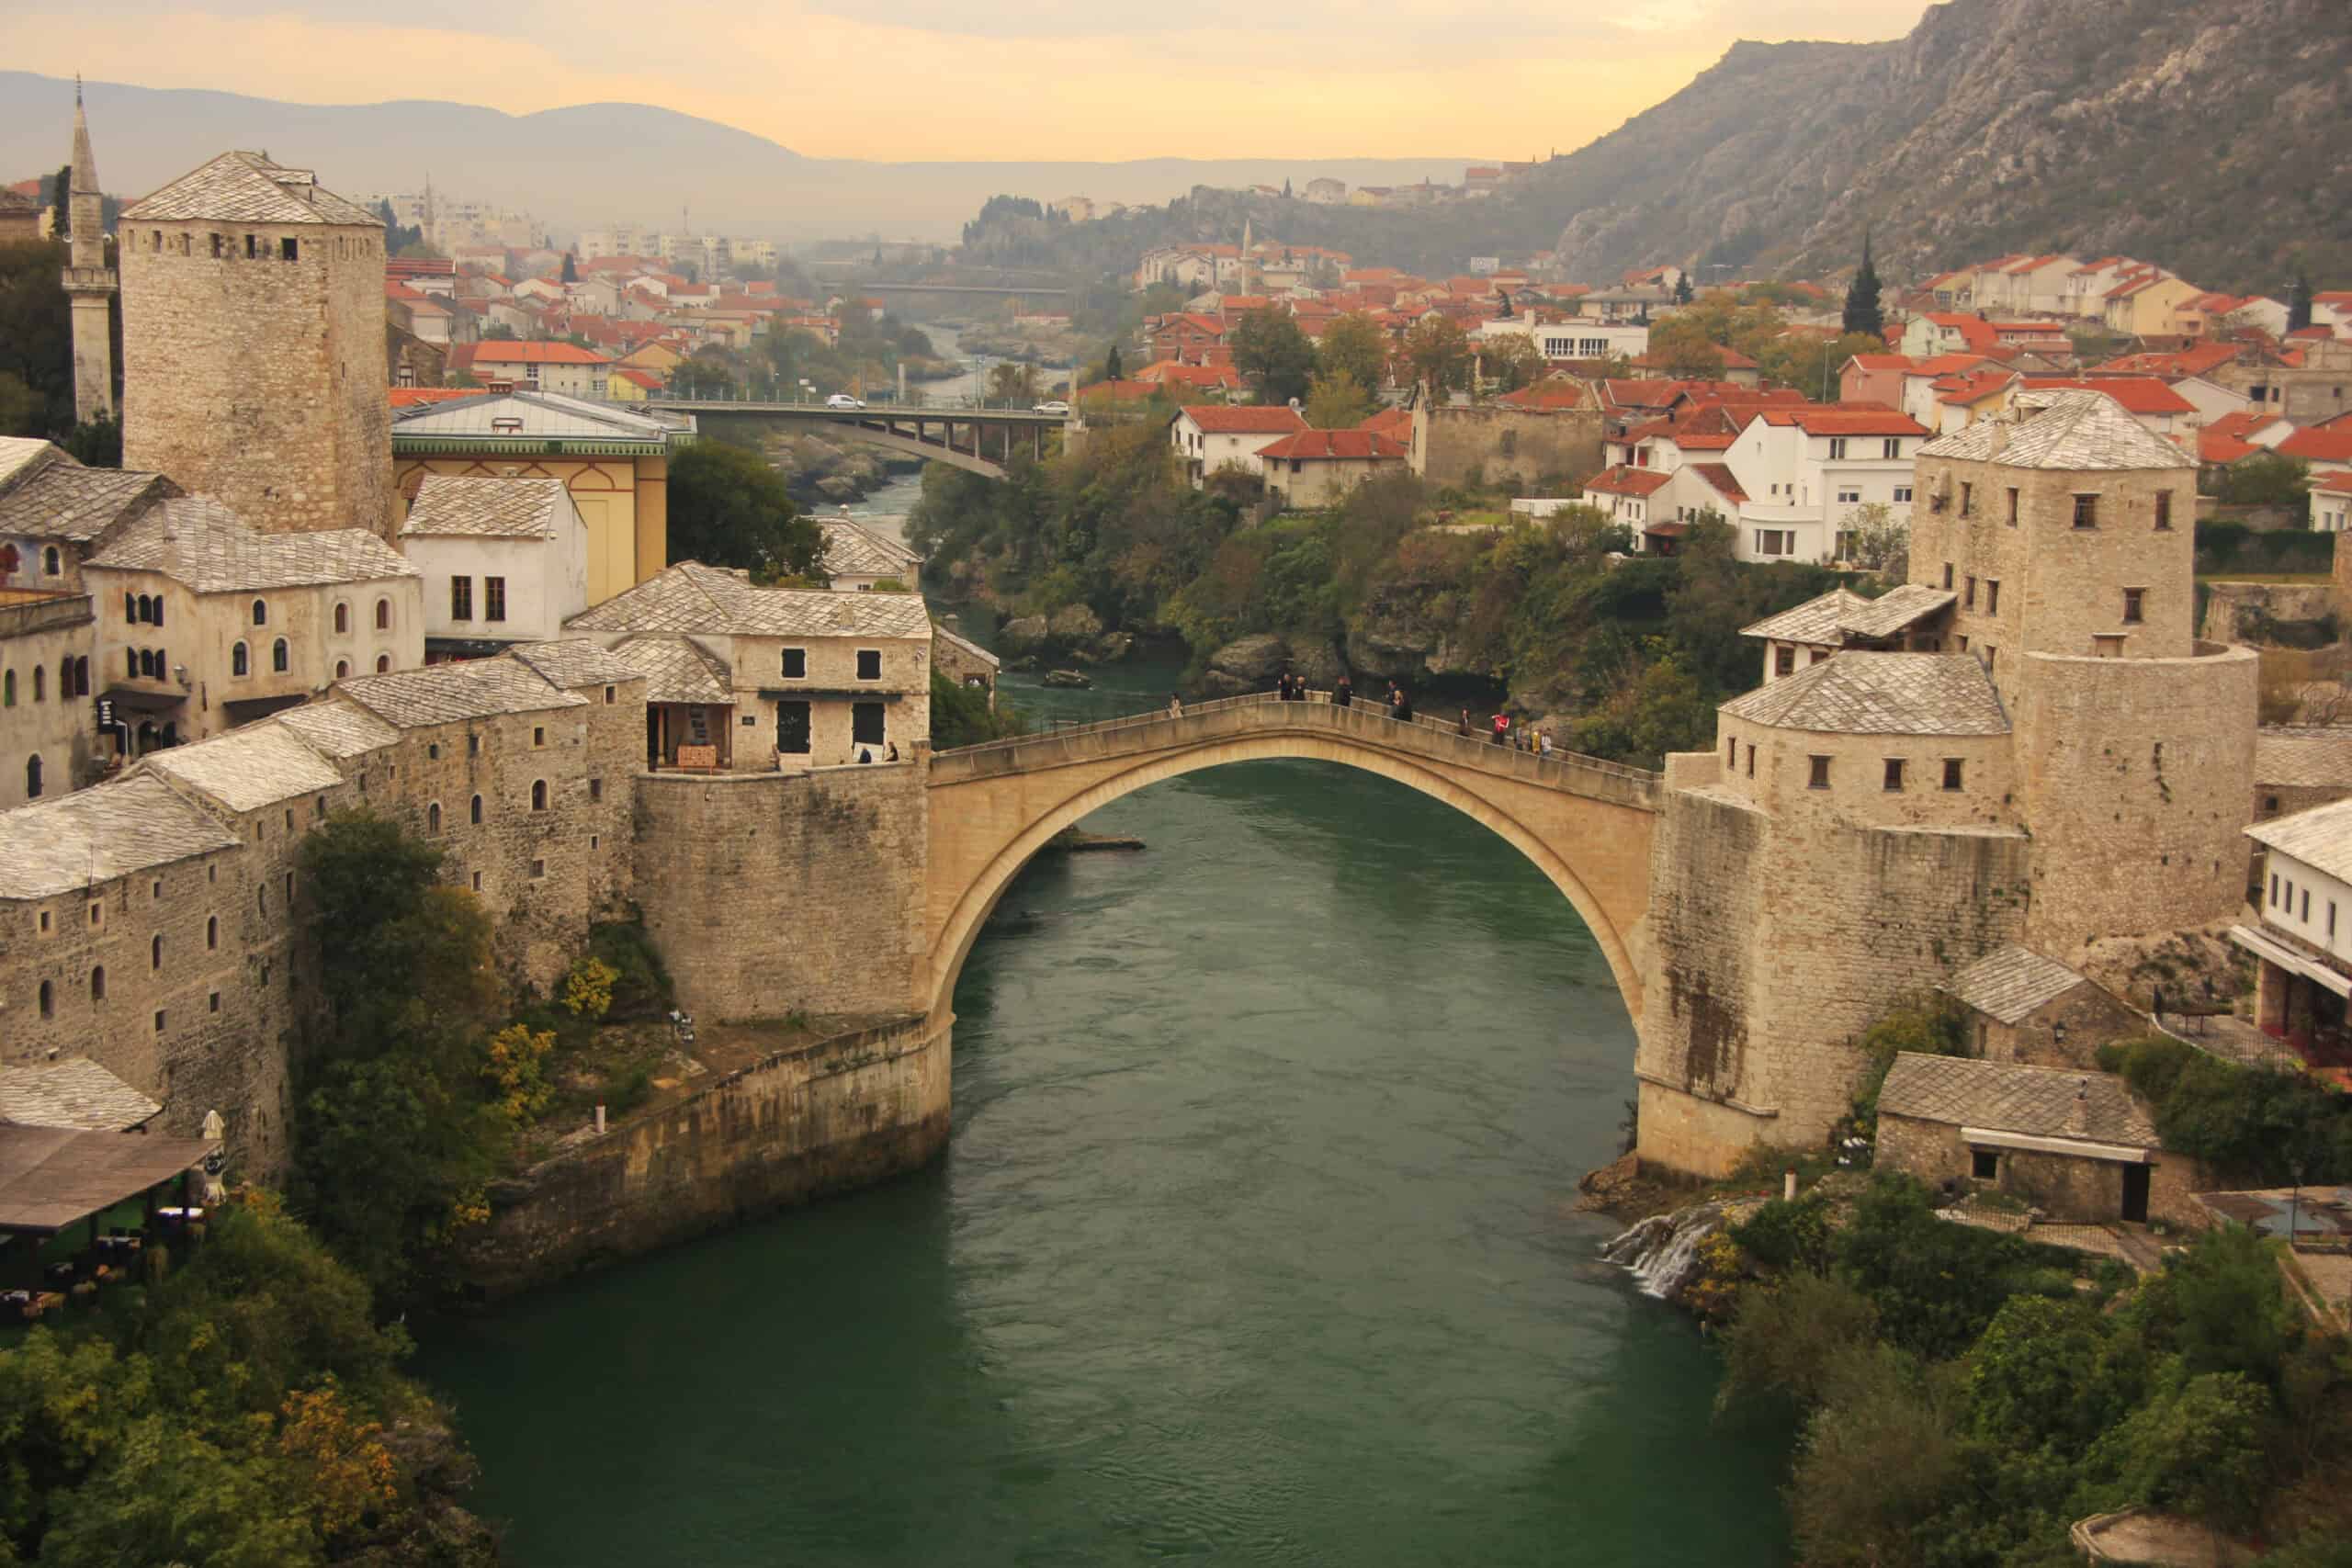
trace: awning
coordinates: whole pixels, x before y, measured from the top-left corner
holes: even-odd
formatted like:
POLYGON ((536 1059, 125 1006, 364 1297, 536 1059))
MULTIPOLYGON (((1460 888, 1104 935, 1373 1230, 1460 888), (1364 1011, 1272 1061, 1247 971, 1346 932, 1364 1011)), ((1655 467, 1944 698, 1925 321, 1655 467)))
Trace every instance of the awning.
POLYGON ((110 686, 100 694, 100 701, 113 704, 116 708, 138 711, 162 712, 178 709, 187 700, 187 694, 161 692, 141 688, 123 686, 110 686))
POLYGON ((198 1168, 221 1146, 218 1140, 170 1138, 139 1134, 0 1125, 0 1230, 53 1233, 198 1168))
POLYGON ((1657 537, 1679 537, 1688 534, 1688 525, 1680 522, 1666 522, 1645 526, 1643 531, 1646 536, 1657 537))
POLYGON ((762 688, 757 694, 764 700, 820 700, 896 703, 901 700, 906 694, 897 691, 762 688))
POLYGON ((285 694, 224 701, 220 706, 239 724, 249 723, 275 713, 303 705, 308 699, 308 694, 296 693, 285 694))
POLYGON ((2232 926, 2229 934, 2233 942, 2268 963, 2309 979, 2341 997, 2352 998, 2352 979, 2317 960, 2303 955, 2278 940, 2245 926, 2232 926))
POLYGON ((1963 1143, 1972 1145, 2001 1147, 2114 1162, 2141 1164, 2154 1163, 2157 1151, 2143 1147, 2059 1136, 2030 1134, 1964 1125, 1959 1130, 1963 1143))

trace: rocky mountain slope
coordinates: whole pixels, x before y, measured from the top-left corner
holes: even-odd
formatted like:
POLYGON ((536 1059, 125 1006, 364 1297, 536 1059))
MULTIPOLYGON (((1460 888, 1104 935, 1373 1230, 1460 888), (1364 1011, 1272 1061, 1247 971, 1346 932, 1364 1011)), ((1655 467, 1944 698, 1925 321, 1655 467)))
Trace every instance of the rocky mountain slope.
POLYGON ((1851 262, 1866 227, 1875 234, 1882 270, 1897 280, 2008 249, 2131 254, 2159 261, 2212 288, 2279 289, 2299 262, 2324 277, 2352 274, 2352 11, 2342 0, 1954 0, 1931 7, 1909 37, 1882 44, 1739 44, 1687 88, 1583 150, 1544 165, 1504 198, 1531 225, 1550 220, 1572 276, 1600 281, 1631 265, 1673 259, 1725 264, 1743 272, 1820 273, 1851 262))

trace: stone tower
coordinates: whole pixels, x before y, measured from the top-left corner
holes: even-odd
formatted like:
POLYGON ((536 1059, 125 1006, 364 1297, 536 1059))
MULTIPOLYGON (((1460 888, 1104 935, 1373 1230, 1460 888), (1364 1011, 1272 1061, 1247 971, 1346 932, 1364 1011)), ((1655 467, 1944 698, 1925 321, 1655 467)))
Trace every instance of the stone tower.
POLYGON ((387 369, 383 229, 378 214, 321 187, 311 171, 281 167, 261 153, 227 152, 122 211, 117 230, 124 317, 124 464, 166 473, 188 491, 216 496, 258 529, 277 533, 354 527, 381 532, 389 526, 392 478, 387 369))
POLYGON ((62 279, 70 302, 76 420, 86 424, 114 412, 110 312, 118 285, 116 272, 106 265, 103 229, 103 207, 79 82, 77 78, 68 192, 62 195, 69 215, 71 240, 69 265, 62 279))

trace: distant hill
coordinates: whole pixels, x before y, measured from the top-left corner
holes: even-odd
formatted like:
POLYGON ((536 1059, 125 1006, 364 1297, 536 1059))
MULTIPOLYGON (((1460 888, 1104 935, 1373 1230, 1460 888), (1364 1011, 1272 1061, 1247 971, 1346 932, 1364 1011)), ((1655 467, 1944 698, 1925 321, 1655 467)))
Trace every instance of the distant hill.
MULTIPOLYGON (((1332 175, 1356 185, 1459 179, 1465 158, 1153 160, 1121 163, 885 163, 808 158, 769 140, 687 114, 634 103, 582 105, 516 117, 480 107, 417 99, 361 106, 305 106, 210 91, 153 89, 93 81, 85 90, 100 176, 108 191, 136 197, 230 147, 262 150, 292 165, 315 168, 327 186, 350 196, 419 189, 429 173, 439 190, 534 213, 562 234, 618 220, 675 225, 684 206, 696 227, 788 240, 865 235, 949 242, 989 196, 1012 192, 1050 200, 1072 194, 1130 203, 1162 203, 1199 184, 1239 186, 1332 175)), ((0 71, 0 180, 54 172, 69 152, 73 83, 31 73, 0 71)))

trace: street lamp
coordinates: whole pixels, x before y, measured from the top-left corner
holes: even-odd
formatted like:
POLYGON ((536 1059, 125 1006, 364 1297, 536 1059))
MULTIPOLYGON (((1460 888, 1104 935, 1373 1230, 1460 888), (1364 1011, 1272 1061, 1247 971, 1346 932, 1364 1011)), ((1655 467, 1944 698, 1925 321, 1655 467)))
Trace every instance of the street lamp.
POLYGON ((815 401, 813 384, 808 378, 800 378, 798 384, 804 403, 815 401))

